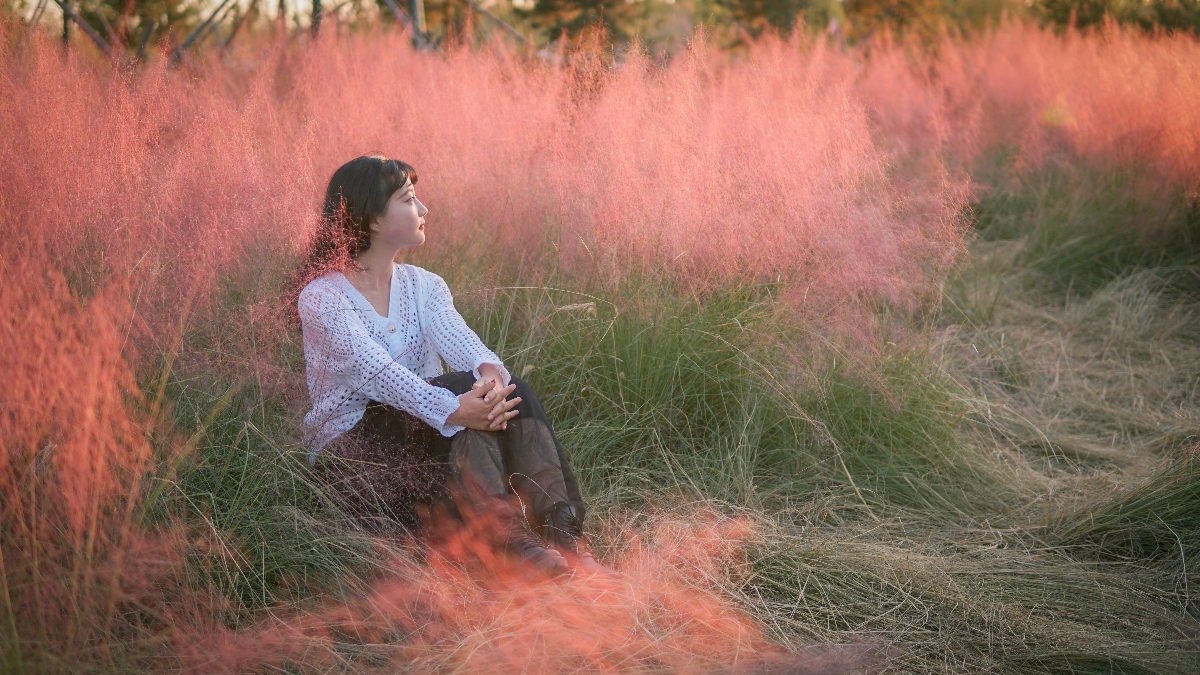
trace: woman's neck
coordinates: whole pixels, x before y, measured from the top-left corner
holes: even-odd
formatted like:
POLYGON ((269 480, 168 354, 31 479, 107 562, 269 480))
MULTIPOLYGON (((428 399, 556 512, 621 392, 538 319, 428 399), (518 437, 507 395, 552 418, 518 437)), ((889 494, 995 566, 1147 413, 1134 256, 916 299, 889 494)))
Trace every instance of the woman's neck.
POLYGON ((358 288, 380 289, 389 287, 393 270, 392 262, 395 257, 395 251, 390 256, 373 248, 357 256, 358 269, 350 271, 347 275, 358 288))

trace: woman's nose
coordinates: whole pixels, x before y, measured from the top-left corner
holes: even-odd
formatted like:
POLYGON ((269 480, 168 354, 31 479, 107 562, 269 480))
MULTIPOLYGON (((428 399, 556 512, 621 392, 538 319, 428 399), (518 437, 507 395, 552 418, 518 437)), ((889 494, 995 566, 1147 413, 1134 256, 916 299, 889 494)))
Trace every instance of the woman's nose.
POLYGON ((418 215, 422 217, 428 213, 428 209, 423 203, 418 200, 418 215))

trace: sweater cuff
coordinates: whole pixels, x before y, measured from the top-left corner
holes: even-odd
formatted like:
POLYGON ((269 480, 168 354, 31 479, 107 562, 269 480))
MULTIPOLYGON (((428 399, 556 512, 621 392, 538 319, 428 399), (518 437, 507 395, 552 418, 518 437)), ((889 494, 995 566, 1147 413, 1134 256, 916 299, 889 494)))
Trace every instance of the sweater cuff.
POLYGON ((443 437, 450 438, 457 434, 457 433, 466 429, 465 427, 457 425, 451 425, 443 424, 438 430, 443 437))
POLYGON ((447 405, 443 407, 439 406, 440 410, 437 411, 426 421, 443 436, 449 438, 466 428, 463 426, 446 423, 446 419, 460 407, 461 403, 453 393, 448 390, 442 390, 449 397, 453 399, 452 403, 448 400, 446 401, 447 405))

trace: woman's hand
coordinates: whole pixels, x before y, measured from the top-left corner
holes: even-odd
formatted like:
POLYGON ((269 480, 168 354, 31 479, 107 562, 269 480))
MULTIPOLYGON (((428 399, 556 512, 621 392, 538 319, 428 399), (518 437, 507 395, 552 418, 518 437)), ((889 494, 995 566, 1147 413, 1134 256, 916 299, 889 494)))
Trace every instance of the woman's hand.
POLYGON ((501 387, 500 384, 503 380, 501 376, 499 368, 494 364, 490 363, 483 363, 478 366, 478 370, 480 374, 480 378, 472 385, 472 389, 476 389, 485 385, 489 385, 498 391, 501 387))
POLYGON ((522 400, 519 396, 509 400, 505 398, 516 389, 515 383, 502 388, 492 379, 484 384, 476 383, 472 390, 459 396, 459 408, 446 418, 446 423, 483 431, 495 431, 507 429, 507 422, 518 414, 516 407, 522 400))

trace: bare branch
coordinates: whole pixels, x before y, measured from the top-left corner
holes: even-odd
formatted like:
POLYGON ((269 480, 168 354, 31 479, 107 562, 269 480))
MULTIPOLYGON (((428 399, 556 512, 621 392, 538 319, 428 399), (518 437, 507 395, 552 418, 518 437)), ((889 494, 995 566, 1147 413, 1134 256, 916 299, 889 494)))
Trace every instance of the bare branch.
POLYGON ((65 17, 80 26, 81 28, 104 53, 111 58, 114 56, 112 49, 104 39, 85 22, 61 0, 54 0, 60 7, 65 17))
POLYGON ((209 27, 217 15, 223 10, 230 0, 223 0, 220 4, 201 25, 192 31, 182 44, 175 49, 173 58, 175 62, 182 60, 184 54, 194 41, 203 34, 205 30, 209 27))
POLYGON ((101 7, 97 4, 95 8, 97 16, 108 37, 108 39, 116 51, 123 51, 124 46, 105 16, 101 7))
POLYGON ((512 26, 482 6, 475 0, 466 0, 473 10, 483 15, 498 25, 512 35, 530 47, 534 46, 533 41, 518 31, 512 26))
POLYGON ((226 48, 231 44, 249 15, 253 12, 259 0, 251 0, 251 1, 245 12, 239 16, 230 34, 226 39, 226 48))
POLYGON ((133 59, 134 63, 140 61, 144 50, 150 38, 157 26, 156 20, 151 20, 146 26, 144 30, 138 46, 136 54, 133 59))
POLYGON ((41 19, 46 7, 48 6, 48 0, 38 0, 38 4, 36 5, 34 13, 30 20, 30 25, 32 26, 37 24, 41 19))
POLYGON ((414 40, 420 48, 428 47, 428 44, 423 35, 420 35, 416 28, 403 13, 399 6, 395 0, 383 0, 401 25, 411 30, 414 36, 414 40))
POLYGON ((220 17, 213 22, 210 29, 218 41, 220 53, 224 54, 227 44, 226 38, 222 33, 220 29, 220 24, 224 22, 228 16, 238 7, 236 2, 230 5, 220 17))

